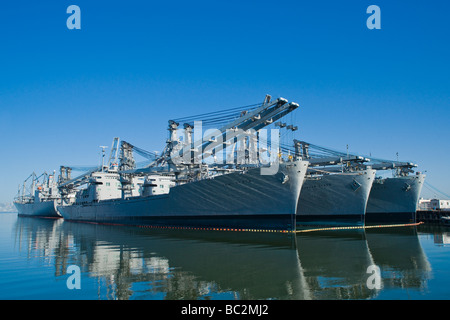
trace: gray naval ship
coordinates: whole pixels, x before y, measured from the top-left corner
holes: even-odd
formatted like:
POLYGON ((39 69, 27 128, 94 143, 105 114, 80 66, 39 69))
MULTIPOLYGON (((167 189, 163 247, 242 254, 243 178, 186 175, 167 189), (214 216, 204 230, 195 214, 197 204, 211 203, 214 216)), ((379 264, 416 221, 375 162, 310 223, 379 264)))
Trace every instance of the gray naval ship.
MULTIPOLYGON (((62 182, 59 186, 63 200, 58 209, 65 220, 119 224, 157 226, 250 229, 294 230, 296 226, 296 215, 298 200, 309 162, 296 158, 282 158, 272 142, 271 149, 255 148, 255 143, 263 128, 296 109, 298 104, 279 98, 272 101, 269 95, 262 104, 249 110, 233 110, 232 114, 221 114, 221 120, 232 120, 206 138, 196 139, 195 129, 199 123, 185 122, 183 140, 179 134, 179 121, 169 121, 170 136, 161 155, 155 157, 151 163, 143 168, 137 168, 133 155, 133 151, 142 150, 122 140, 118 153, 119 138, 114 139, 108 164, 98 171, 89 172, 82 176, 62 182), (231 149, 232 161, 208 161, 211 157, 215 159, 221 152, 228 160, 227 149, 231 149), (266 159, 262 156, 272 150, 266 159)), ((217 123, 218 114, 202 118, 203 123, 217 123)))
POLYGON ((361 164, 370 159, 359 156, 351 155, 315 155, 310 153, 311 144, 303 141, 294 140, 295 152, 310 163, 297 207, 297 226, 322 226, 326 227, 345 226, 359 226, 364 225, 367 202, 374 181, 376 170, 369 168, 362 168, 361 164))
POLYGON ((347 153, 316 145, 308 142, 294 140, 295 151, 291 151, 299 154, 302 158, 310 163, 299 200, 297 220, 297 225, 323 225, 338 226, 393 222, 394 223, 415 223, 418 203, 425 177, 423 173, 413 171, 418 166, 413 163, 381 159, 371 157, 369 158, 347 153), (391 171, 392 177, 381 176, 385 173, 391 171))
POLYGON ((388 222, 405 223, 416 223, 416 214, 420 195, 426 176, 422 173, 413 170, 418 165, 410 162, 404 162, 384 160, 379 159, 376 163, 368 163, 368 166, 375 168, 379 171, 386 170, 384 171, 393 170, 393 177, 377 177, 374 181, 369 198, 366 211, 366 223, 388 222))
POLYGON ((57 203, 60 198, 60 196, 58 187, 54 172, 52 176, 45 172, 38 177, 34 172, 23 182, 22 188, 19 191, 13 202, 20 216, 58 217, 61 217, 57 209, 57 203), (27 191, 27 181, 31 184, 27 191))

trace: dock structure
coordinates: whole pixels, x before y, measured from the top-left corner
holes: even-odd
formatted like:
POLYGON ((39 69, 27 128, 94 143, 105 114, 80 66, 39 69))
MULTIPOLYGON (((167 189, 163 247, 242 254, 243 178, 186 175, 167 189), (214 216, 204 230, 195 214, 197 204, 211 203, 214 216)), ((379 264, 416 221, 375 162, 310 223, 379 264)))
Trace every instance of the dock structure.
POLYGON ((418 210, 416 213, 416 221, 418 222, 433 223, 442 223, 443 219, 441 218, 445 217, 450 216, 450 211, 446 210, 418 210))

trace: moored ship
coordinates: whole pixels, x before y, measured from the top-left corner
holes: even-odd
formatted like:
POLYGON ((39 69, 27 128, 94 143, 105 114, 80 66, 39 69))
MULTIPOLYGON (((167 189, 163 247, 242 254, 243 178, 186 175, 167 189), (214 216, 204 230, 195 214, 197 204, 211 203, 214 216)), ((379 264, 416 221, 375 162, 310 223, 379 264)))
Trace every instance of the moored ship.
POLYGON ((40 176, 38 178, 34 172, 24 181, 22 190, 14 200, 14 204, 20 216, 56 217, 61 217, 57 209, 57 202, 60 198, 56 180, 55 179, 55 174, 51 175, 44 173, 40 176), (26 183, 31 177, 31 184, 29 193, 26 193, 26 183), (39 178, 43 178, 42 182, 39 178))
POLYGON ((278 174, 272 175, 260 175, 260 168, 254 168, 244 171, 223 174, 213 178, 177 185, 173 176, 149 175, 143 182, 142 187, 143 195, 125 198, 117 197, 107 199, 104 193, 117 194, 121 193, 120 187, 104 188, 105 180, 109 178, 112 183, 119 183, 119 175, 108 172, 93 173, 92 178, 96 181, 77 195, 75 203, 58 207, 64 219, 82 221, 139 225, 197 227, 291 230, 295 229, 295 215, 298 197, 307 167, 307 161, 294 161, 281 164, 278 174))
MULTIPOLYGON (((185 123, 183 142, 178 136, 178 122, 169 120, 170 137, 161 156, 156 157, 152 163, 144 168, 137 169, 132 154, 135 147, 122 140, 118 166, 112 166, 116 161, 112 154, 110 163, 100 171, 92 172, 79 181, 67 181, 60 185, 63 194, 72 194, 75 187, 85 184, 86 188, 77 191, 75 198, 63 198, 62 205, 57 208, 66 220, 107 223, 160 226, 250 229, 295 230, 298 199, 309 163, 301 159, 283 159, 278 157, 278 149, 271 145, 273 153, 266 160, 260 156, 268 150, 261 148, 255 149, 253 144, 263 128, 296 109, 299 105, 280 98, 272 101, 268 95, 262 105, 249 111, 239 111, 238 116, 215 132, 214 136, 202 137, 201 141, 191 139, 197 135, 191 131, 197 128, 190 123, 185 123), (222 163, 205 161, 211 156, 215 157, 231 145, 235 145, 240 142, 239 147, 232 148, 233 160, 222 163)), ((229 159, 230 153, 223 158, 229 159)), ((213 115, 214 122, 218 117, 213 115)))
POLYGON ((404 171, 400 170, 400 172, 397 176, 385 178, 377 177, 374 181, 367 205, 366 218, 366 223, 386 222, 407 223, 416 223, 416 213, 420 195, 423 185, 426 176, 423 173, 417 172, 413 175, 408 174, 404 171))
POLYGON ((370 159, 359 156, 355 156, 333 155, 313 158, 310 153, 311 144, 304 141, 299 141, 295 140, 295 153, 310 163, 300 195, 297 210, 297 227, 328 226, 359 226, 364 224, 365 218, 366 207, 369 195, 375 176, 376 170, 368 168, 360 169, 361 164, 370 159))
MULTIPOLYGON (((354 193, 351 197, 347 191, 348 197, 344 196, 347 189, 341 186, 346 185, 344 174, 351 173, 360 173, 367 172, 371 178, 368 187, 360 190, 365 190, 364 196, 366 201, 365 212, 363 221, 356 220, 357 224, 368 223, 415 223, 418 203, 425 177, 423 173, 413 171, 418 166, 414 163, 382 159, 372 157, 368 158, 330 149, 302 141, 297 141, 295 152, 301 154, 304 159, 310 162, 308 171, 315 173, 317 178, 313 179, 314 175, 307 174, 300 198, 298 209, 303 215, 309 211, 324 215, 328 212, 337 213, 340 208, 342 213, 352 214, 358 207, 361 213, 362 206, 355 205, 360 202, 354 193), (392 177, 386 177, 385 173, 390 171, 394 172, 392 177), (328 165, 326 169, 322 168, 314 169, 319 165, 328 165), (337 176, 332 176, 330 172, 342 172, 337 176), (343 183, 338 183, 339 179, 343 183), (379 176, 374 177, 375 173, 379 176)), ((339 224, 339 219, 337 215, 335 219, 324 219, 339 224)), ((301 213, 297 218, 298 223, 302 222, 301 213)))
POLYGON ((297 212, 297 225, 332 226, 359 226, 364 224, 368 198, 375 176, 375 170, 369 169, 366 169, 354 172, 332 173, 323 173, 319 175, 307 175, 299 198, 299 202, 297 212))

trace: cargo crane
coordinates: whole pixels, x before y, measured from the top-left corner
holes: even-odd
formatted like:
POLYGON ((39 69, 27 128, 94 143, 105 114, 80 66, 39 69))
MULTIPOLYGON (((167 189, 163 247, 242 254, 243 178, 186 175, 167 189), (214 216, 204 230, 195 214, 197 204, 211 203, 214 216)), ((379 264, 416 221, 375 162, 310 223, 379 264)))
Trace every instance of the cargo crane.
POLYGON ((202 178, 208 175, 208 170, 226 171, 229 164, 214 163, 214 169, 202 162, 222 151, 230 145, 236 145, 237 141, 242 140, 246 137, 254 137, 259 130, 273 123, 298 108, 298 103, 290 102, 283 98, 272 99, 268 94, 260 106, 250 105, 248 111, 241 108, 233 108, 226 112, 211 113, 172 120, 168 123, 169 138, 163 151, 160 156, 154 155, 154 161, 144 168, 123 170, 120 172, 137 174, 154 173, 173 173, 180 179, 202 178), (221 124, 220 128, 207 137, 197 137, 193 132, 194 128, 201 131, 203 124, 207 125, 216 124, 221 124), (184 141, 179 141, 178 132, 181 121, 185 121, 184 126, 184 141), (197 118, 199 122, 193 121, 197 118), (200 127, 195 128, 196 124, 200 127))
POLYGON ((25 179, 21 187, 19 186, 18 194, 17 195, 14 201, 18 201, 23 203, 32 202, 34 199, 34 189, 36 181, 36 174, 37 173, 33 172, 25 179), (28 189, 29 193, 27 193, 27 184, 30 179, 31 179, 30 188, 28 189))
MULTIPOLYGON (((70 197, 75 198, 77 193, 84 192, 86 200, 93 195, 95 201, 101 200, 92 193, 88 195, 88 190, 80 189, 82 185, 109 183, 102 178, 109 175, 118 181, 118 189, 113 190, 108 197, 117 197, 119 193, 122 199, 162 191, 154 190, 156 180, 167 186, 179 185, 194 181, 201 180, 232 172, 243 172, 250 168, 249 162, 243 163, 217 163, 207 164, 203 162, 222 152, 229 146, 235 147, 238 141, 244 141, 250 147, 255 148, 255 140, 259 130, 273 123, 299 107, 298 103, 290 102, 283 98, 272 100, 268 94, 262 104, 246 106, 213 113, 169 120, 168 124, 169 136, 164 149, 161 153, 147 151, 119 138, 114 138, 107 164, 104 163, 105 151, 106 147, 102 146, 102 165, 95 167, 77 167, 61 166, 60 171, 59 188, 66 204, 70 204, 70 197), (204 138, 202 130, 203 123, 207 127, 213 125, 220 125, 220 129, 214 130, 214 134, 204 138), (136 164, 134 153, 148 160, 150 164, 140 167, 136 164), (86 169, 84 173, 74 178, 71 177, 71 172, 82 168, 86 169), (179 125, 184 120, 184 137, 179 136, 179 125), (194 128, 199 130, 201 137, 194 133, 194 128), (200 127, 195 119, 202 121, 200 127)), ((248 156, 248 150, 243 150, 242 154, 248 156)), ((278 150, 273 149, 274 153, 278 154, 278 150)), ((292 126, 291 131, 298 129, 292 126)), ((260 165, 255 163, 253 167, 260 165)), ((240 147, 246 149, 248 146, 240 147)))
MULTIPOLYGON (((320 146, 304 141, 294 140, 295 154, 297 154, 310 162, 310 167, 323 166, 343 165, 343 170, 348 171, 366 168, 371 168, 375 170, 395 170, 394 176, 406 176, 410 173, 414 172, 413 168, 416 168, 418 165, 414 163, 370 157, 370 158, 342 152, 320 146), (312 148, 313 152, 309 152, 312 148)), ((332 170, 336 171, 336 167, 332 170)))
POLYGON ((331 172, 342 171, 354 171, 368 167, 361 164, 371 161, 370 159, 362 156, 342 153, 338 152, 322 147, 317 146, 305 141, 295 140, 294 139, 295 157, 301 157, 308 160, 310 164, 309 167, 309 171, 320 171, 313 167, 327 167, 327 171, 331 172), (318 153, 314 153, 314 149, 320 152, 318 153), (310 151, 311 147, 313 150, 312 154, 310 151))

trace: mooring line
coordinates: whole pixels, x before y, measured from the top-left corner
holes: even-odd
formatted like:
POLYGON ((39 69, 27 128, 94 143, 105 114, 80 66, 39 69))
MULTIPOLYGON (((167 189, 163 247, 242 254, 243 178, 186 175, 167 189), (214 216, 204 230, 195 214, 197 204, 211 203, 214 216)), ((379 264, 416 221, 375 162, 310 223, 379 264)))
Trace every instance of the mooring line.
POLYGON ((380 228, 399 227, 417 226, 422 224, 425 222, 417 222, 419 223, 403 224, 382 225, 371 225, 357 226, 339 227, 319 228, 315 229, 297 230, 296 230, 292 232, 298 233, 302 233, 318 231, 328 231, 341 230, 362 229, 380 228))
MULTIPOLYGON (((287 230, 265 229, 234 228, 220 227, 197 227, 161 225, 150 225, 128 224, 114 223, 94 221, 82 221, 72 220, 66 219, 67 221, 98 225, 123 226, 135 227, 153 229, 180 230, 194 230, 211 231, 246 232, 273 233, 295 233, 293 234, 301 233, 305 233, 317 231, 329 231, 346 230, 365 229, 378 228, 401 227, 417 226, 425 223, 422 222, 407 224, 376 225, 353 226, 320 228, 300 230, 287 230)), ((47 218, 54 218, 52 217, 44 217, 47 218)))

